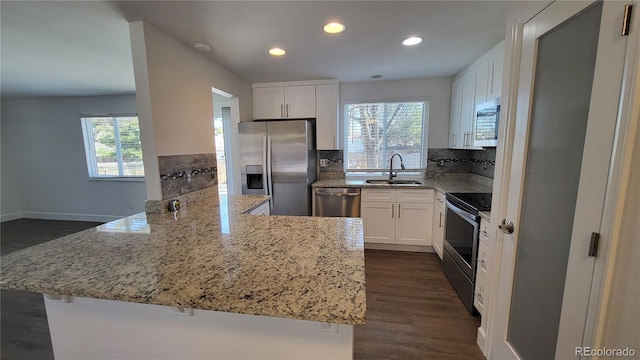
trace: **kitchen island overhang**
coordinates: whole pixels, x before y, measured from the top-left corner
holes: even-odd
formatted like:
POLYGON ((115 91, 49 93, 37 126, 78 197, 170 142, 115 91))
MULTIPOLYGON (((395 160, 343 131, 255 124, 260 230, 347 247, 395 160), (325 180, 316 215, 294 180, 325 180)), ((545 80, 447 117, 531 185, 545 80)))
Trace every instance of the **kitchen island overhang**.
MULTIPOLYGON (((190 343, 184 339, 175 344, 161 335, 175 321, 183 325, 200 324, 201 329, 212 329, 230 319, 248 326, 235 330, 239 338, 233 341, 224 336, 209 334, 208 338, 225 339, 219 342, 207 341, 220 354, 225 344, 235 351, 225 353, 225 358, 234 353, 240 358, 253 358, 238 346, 256 329, 263 328, 262 341, 256 337, 243 347, 257 349, 263 346, 261 357, 266 358, 274 351, 274 358, 322 357, 321 348, 342 349, 339 353, 351 357, 353 325, 364 324, 366 306, 362 220, 357 218, 325 218, 245 215, 246 211, 266 201, 266 197, 255 196, 248 207, 246 196, 229 196, 228 200, 214 196, 192 204, 175 213, 141 213, 2 257, 1 287, 55 295, 53 299, 45 299, 56 357, 82 354, 62 352, 60 333, 68 340, 88 336, 91 332, 81 332, 84 325, 98 330, 98 319, 106 318, 105 329, 115 329, 114 314, 139 313, 154 314, 142 321, 152 327, 128 326, 139 330, 125 338, 133 340, 131 348, 122 339, 106 346, 113 350, 119 346, 128 351, 153 347, 168 349, 148 355, 155 358, 164 353, 167 359, 176 356, 168 351, 190 343), (85 324, 71 320, 73 309, 77 309, 78 320, 91 320, 85 324), (163 315, 152 308, 170 315, 168 323, 157 323, 163 315), (68 325, 77 322, 76 335, 68 325), (65 298, 57 295, 71 296, 71 303, 65 303, 65 298), (144 347, 140 337, 152 341, 144 347), (63 322, 57 331, 56 319, 63 322), (320 346, 313 351, 314 341, 320 346), (292 348, 299 351, 287 355, 292 348), (94 311, 80 311, 83 307, 94 311)), ((80 345, 72 340, 64 349, 75 351, 80 345)), ((96 330, 96 337, 104 343, 108 337, 96 330)), ((173 330, 186 334, 194 329, 179 327, 173 330)), ((181 351, 185 357, 199 357, 196 353, 181 351)), ((135 353, 135 357, 144 357, 144 353, 135 353)), ((211 347, 206 346, 200 350, 211 351, 211 347)), ((105 354, 101 358, 119 357, 105 354)), ((337 353, 328 356, 343 358, 337 353)), ((185 348, 194 350, 192 344, 185 348)))

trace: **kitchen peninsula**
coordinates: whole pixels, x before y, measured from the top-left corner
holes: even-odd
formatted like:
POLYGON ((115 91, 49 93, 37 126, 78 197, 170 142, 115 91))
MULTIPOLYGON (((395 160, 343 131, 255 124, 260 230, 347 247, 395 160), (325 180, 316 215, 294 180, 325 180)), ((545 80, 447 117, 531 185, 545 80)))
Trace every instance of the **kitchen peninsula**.
POLYGON ((141 213, 10 254, 2 258, 0 287, 46 294, 45 303, 56 358, 208 358, 241 358, 286 359, 323 358, 348 359, 352 358, 353 326, 364 323, 366 308, 362 221, 355 218, 256 216, 247 213, 269 200, 266 196, 237 196, 219 197, 208 188, 209 195, 175 212, 141 213))

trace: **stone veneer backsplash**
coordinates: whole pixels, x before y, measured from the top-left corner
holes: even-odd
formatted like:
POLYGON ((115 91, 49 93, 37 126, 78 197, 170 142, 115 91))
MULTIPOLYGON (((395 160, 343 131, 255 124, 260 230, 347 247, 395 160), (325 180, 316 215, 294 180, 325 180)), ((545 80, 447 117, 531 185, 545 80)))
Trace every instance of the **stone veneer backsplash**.
POLYGON ((161 183, 162 198, 166 199, 200 190, 217 185, 217 162, 215 153, 207 153, 203 154, 159 156, 158 160, 161 183))
MULTIPOLYGON (((494 174, 496 150, 495 148, 487 148, 483 150, 465 150, 442 148, 430 148, 428 151, 428 160, 426 175, 442 173, 471 173, 491 178, 493 178, 494 174), (438 167, 437 162, 443 160, 443 166, 438 167)), ((319 167, 319 179, 325 179, 344 178, 343 163, 343 150, 322 150, 318 152, 318 159, 327 159, 327 167, 319 167)))

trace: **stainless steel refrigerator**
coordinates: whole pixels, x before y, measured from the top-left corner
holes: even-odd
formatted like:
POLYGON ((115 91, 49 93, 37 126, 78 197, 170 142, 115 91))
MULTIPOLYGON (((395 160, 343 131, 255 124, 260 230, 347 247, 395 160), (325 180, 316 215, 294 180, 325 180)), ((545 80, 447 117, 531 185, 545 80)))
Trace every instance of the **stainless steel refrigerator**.
POLYGON ((308 120, 274 120, 239 123, 240 158, 242 190, 242 194, 266 194, 271 195, 271 215, 311 215, 311 183, 315 181, 317 169, 314 124, 308 120))

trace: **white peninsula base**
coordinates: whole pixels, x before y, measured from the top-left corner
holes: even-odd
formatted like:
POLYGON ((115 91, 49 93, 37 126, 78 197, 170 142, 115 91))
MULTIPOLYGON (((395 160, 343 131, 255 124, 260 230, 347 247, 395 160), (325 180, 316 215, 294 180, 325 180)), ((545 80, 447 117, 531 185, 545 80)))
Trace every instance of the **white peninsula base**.
POLYGON ((77 297, 62 297, 58 299, 45 295, 45 303, 55 358, 60 359, 353 359, 353 326, 322 323, 310 321, 200 310, 181 309, 164 306, 77 297))

